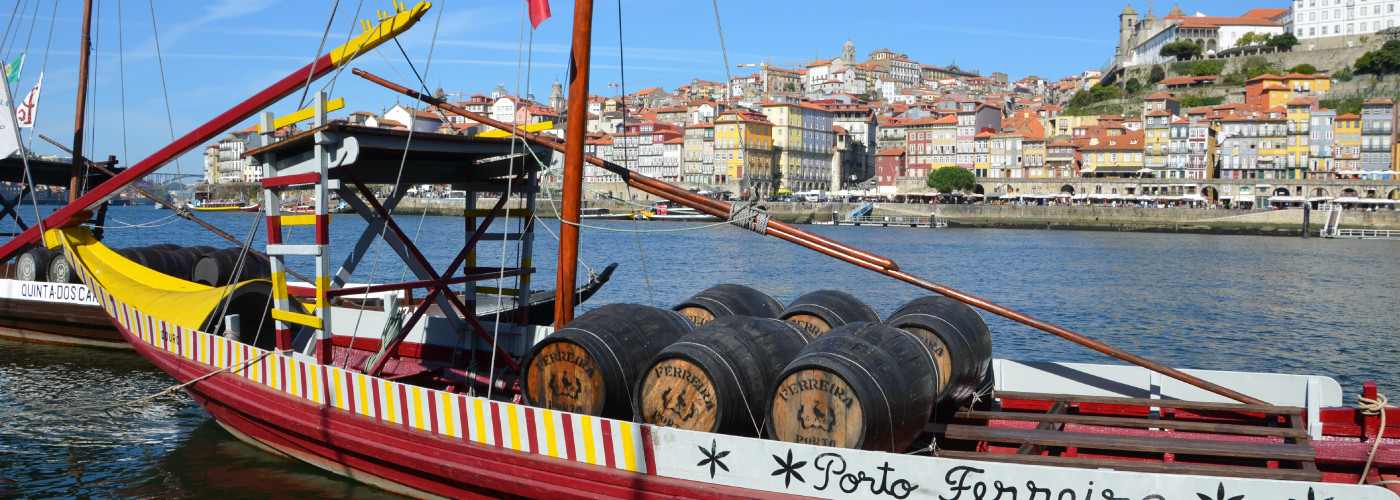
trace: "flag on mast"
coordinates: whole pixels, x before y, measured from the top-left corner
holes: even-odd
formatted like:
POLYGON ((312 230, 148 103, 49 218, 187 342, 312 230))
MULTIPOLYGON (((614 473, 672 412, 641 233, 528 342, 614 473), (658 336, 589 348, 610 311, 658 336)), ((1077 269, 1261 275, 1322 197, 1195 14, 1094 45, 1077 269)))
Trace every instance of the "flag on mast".
POLYGON ((16 120, 20 128, 33 128, 35 119, 42 81, 43 74, 42 71, 38 81, 15 110, 16 120))
POLYGON ((9 83, 18 83, 20 74, 25 56, 25 52, 23 52, 14 58, 10 63, 6 64, 4 68, 6 76, 6 81, 9 83))
POLYGON ((537 29, 540 24, 551 16, 548 0, 527 0, 529 4, 529 14, 531 23, 533 28, 537 29))

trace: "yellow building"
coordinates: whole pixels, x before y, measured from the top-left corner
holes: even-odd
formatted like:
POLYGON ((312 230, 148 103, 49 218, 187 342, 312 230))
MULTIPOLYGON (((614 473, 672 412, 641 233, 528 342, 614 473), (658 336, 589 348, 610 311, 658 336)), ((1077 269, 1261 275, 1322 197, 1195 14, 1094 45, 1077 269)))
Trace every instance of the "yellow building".
POLYGON ((1022 164, 1028 178, 1045 178, 1052 177, 1051 172, 1046 168, 1047 156, 1047 142, 1043 136, 1030 135, 1025 137, 1022 142, 1022 164))
POLYGON ((1146 168, 1153 169, 1157 177, 1162 178, 1168 177, 1165 171, 1168 167, 1171 122, 1173 114, 1170 110, 1155 110, 1144 114, 1144 164, 1146 168))
POLYGON ((765 102, 760 104, 763 113, 772 125, 772 144, 775 155, 776 177, 775 181, 776 189, 788 189, 793 191, 830 190, 832 186, 831 166, 835 135, 833 127, 834 113, 821 107, 807 103, 787 102, 765 102))
POLYGON ((1360 151, 1362 142, 1361 133, 1361 116, 1348 113, 1336 117, 1334 129, 1334 171, 1355 171, 1360 170, 1361 162, 1361 155, 1360 151))
POLYGON ((1288 140, 1286 149, 1285 158, 1280 164, 1286 171, 1287 178, 1301 179, 1309 168, 1310 160, 1310 142, 1312 112, 1318 109, 1318 102, 1316 98, 1301 97, 1292 100, 1286 105, 1288 140))
POLYGON ((726 111, 715 120, 715 162, 717 169, 722 165, 730 179, 738 180, 742 196, 766 196, 776 191, 773 167, 773 124, 762 114, 746 110, 735 109, 726 111))
POLYGON ((1142 132, 1127 132, 1120 135, 1112 135, 1091 139, 1090 144, 1080 148, 1083 162, 1082 173, 1084 177, 1134 177, 1140 175, 1144 165, 1144 136, 1142 132))

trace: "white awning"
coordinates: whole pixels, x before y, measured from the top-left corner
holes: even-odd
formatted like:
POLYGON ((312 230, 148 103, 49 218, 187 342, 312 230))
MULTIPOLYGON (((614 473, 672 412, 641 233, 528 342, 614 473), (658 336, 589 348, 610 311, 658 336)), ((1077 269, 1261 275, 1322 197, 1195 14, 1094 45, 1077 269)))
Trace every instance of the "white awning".
POLYGON ((1288 203, 1301 202, 1306 201, 1303 197, 1295 196, 1272 196, 1269 201, 1272 203, 1288 203))

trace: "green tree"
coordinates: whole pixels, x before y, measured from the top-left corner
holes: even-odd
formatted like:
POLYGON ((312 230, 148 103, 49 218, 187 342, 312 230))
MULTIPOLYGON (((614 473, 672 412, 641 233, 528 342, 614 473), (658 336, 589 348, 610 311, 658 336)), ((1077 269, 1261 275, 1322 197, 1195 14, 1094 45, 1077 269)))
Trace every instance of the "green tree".
POLYGON ((1291 50, 1292 47, 1298 45, 1300 42, 1292 32, 1286 32, 1266 38, 1268 39, 1264 43, 1269 46, 1276 48, 1282 51, 1291 50))
POLYGON ((1158 54, 1164 57, 1174 57, 1178 60, 1185 60, 1200 56, 1202 54, 1202 50, 1200 46, 1189 40, 1180 40, 1163 45, 1158 54))
POLYGON ((1400 40, 1389 40, 1378 50, 1366 52, 1356 60, 1354 67, 1356 73, 1368 73, 1378 75, 1382 75, 1400 71, 1400 40))
POLYGON ((1251 31, 1244 34, 1239 37, 1234 45, 1236 47, 1243 47, 1255 44, 1258 36, 1256 33, 1251 31))
POLYGON ((1353 72, 1348 68, 1343 68, 1343 69, 1333 74, 1333 77, 1342 82, 1348 82, 1352 80, 1354 76, 1353 72))
POLYGON ((1160 65, 1154 65, 1151 70, 1148 79, 1149 83, 1155 84, 1160 82, 1166 78, 1166 74, 1164 68, 1160 65))
POLYGON ((1306 75, 1311 75, 1317 73, 1317 69, 1311 64, 1304 63, 1293 67, 1288 71, 1291 73, 1296 73, 1306 75))
POLYGON ((1130 78, 1125 84, 1125 89, 1126 93, 1130 95, 1138 93, 1143 87, 1142 83, 1136 78, 1130 78))
POLYGON ((1124 97, 1124 90, 1114 85, 1109 85, 1095 84, 1090 90, 1094 102, 1100 102, 1108 100, 1118 99, 1124 97))
POLYGON ((1240 65, 1240 72, 1245 80, 1251 79, 1266 74, 1271 74, 1280 75, 1284 72, 1271 64, 1266 58, 1256 56, 1247 59, 1240 65))
POLYGON ((949 166, 940 168, 928 174, 926 181, 927 186, 942 193, 949 193, 971 189, 976 185, 976 178, 972 171, 965 168, 956 166, 949 166))

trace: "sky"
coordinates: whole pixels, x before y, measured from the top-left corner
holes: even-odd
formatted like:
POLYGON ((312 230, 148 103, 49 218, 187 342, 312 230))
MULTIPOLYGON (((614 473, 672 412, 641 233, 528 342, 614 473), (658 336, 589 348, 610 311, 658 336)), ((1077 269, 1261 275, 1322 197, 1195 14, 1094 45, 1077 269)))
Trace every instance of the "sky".
MULTIPOLYGON (((613 0, 595 4, 590 85, 592 94, 611 95, 658 86, 670 91, 697 78, 718 82, 758 70, 738 64, 802 65, 811 60, 837 57, 848 38, 854 43, 858 59, 885 47, 921 63, 1008 74, 1013 80, 1032 75, 1051 80, 1102 67, 1112 56, 1117 42, 1117 19, 1126 3, 1116 0, 970 2, 939 0, 885 0, 880 2, 735 0, 613 0)), ((392 9, 391 1, 322 0, 95 0, 93 55, 84 142, 87 157, 101 159, 114 154, 122 165, 133 164, 344 42, 360 18, 373 20, 377 9, 392 9)), ((488 93, 500 83, 510 92, 547 101, 553 81, 565 82, 572 33, 574 1, 551 0, 552 17, 531 31, 522 0, 437 1, 414 29, 349 65, 411 87, 441 88, 455 99, 488 93)), ((20 83, 10 86, 18 101, 44 76, 35 131, 68 146, 73 143, 82 5, 80 0, 15 0, 0 45, 0 56, 7 62, 23 51, 28 53, 20 83)), ((408 99, 346 72, 314 81, 311 87, 346 99, 346 109, 331 114, 338 118, 357 110, 378 113, 408 99)), ((1257 7, 1288 7, 1288 1, 1215 0, 1181 4, 1184 11, 1231 17, 1257 7)), ((164 173, 201 174, 203 145, 160 170, 164 173)), ((267 108, 281 117, 303 107, 300 91, 267 108)), ((59 149, 35 136, 32 149, 43 154, 62 154, 59 149)), ((1161 1, 1153 7, 1160 17, 1173 5, 1161 1)), ((1145 15, 1148 3, 1137 1, 1133 9, 1145 15)), ((251 117, 233 130, 253 124, 251 117)))

